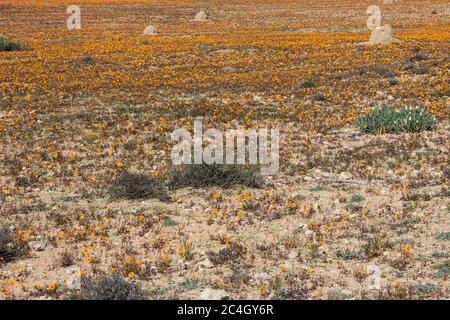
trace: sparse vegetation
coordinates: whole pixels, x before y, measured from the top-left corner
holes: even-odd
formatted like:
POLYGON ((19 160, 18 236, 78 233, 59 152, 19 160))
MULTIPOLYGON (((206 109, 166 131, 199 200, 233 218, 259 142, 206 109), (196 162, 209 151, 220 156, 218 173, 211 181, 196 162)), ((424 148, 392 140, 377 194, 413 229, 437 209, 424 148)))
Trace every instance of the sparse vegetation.
POLYGON ((441 232, 436 235, 436 239, 439 240, 443 240, 450 241, 450 232, 441 232))
POLYGON ((140 287, 135 284, 124 279, 116 275, 111 276, 99 276, 95 278, 91 277, 83 278, 80 292, 74 296, 75 299, 88 300, 142 300, 145 298, 145 294, 140 287))
POLYGON ((219 186, 225 188, 230 188, 236 186, 244 186, 256 188, 261 187, 263 182, 262 178, 259 174, 258 169, 242 165, 222 165, 216 164, 210 165, 204 164, 194 165, 184 165, 179 168, 172 169, 169 174, 169 181, 168 185, 173 189, 183 187, 192 187, 199 188, 211 186, 219 186))
POLYGON ((443 263, 438 264, 432 267, 437 271, 433 275, 437 278, 444 279, 448 279, 446 278, 450 277, 450 260, 448 260, 443 263))
POLYGON ((247 249, 245 247, 238 243, 232 242, 230 245, 223 249, 222 249, 217 253, 213 252, 209 252, 208 255, 209 259, 216 265, 221 265, 225 263, 229 263, 235 261, 239 259, 247 253, 247 249))
POLYGON ((11 261, 27 253, 27 247, 25 242, 21 240, 19 236, 15 232, 5 225, 0 225, 0 264, 6 263, 11 261))
POLYGON ((10 40, 4 36, 0 35, 0 52, 22 51, 26 50, 25 49, 20 43, 16 42, 10 40))
POLYGON ((165 184, 162 179, 143 174, 124 172, 114 179, 110 188, 110 193, 113 198, 134 199, 142 199, 155 198, 167 201, 168 197, 165 184))

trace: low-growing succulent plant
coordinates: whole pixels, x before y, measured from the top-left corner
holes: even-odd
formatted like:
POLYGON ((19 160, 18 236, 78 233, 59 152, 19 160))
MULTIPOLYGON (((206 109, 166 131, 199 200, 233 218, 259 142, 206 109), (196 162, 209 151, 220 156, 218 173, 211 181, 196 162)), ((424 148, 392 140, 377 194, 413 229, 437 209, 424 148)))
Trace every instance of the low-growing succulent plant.
POLYGON ((432 130, 436 124, 435 118, 431 112, 422 108, 416 108, 406 107, 396 110, 386 107, 380 107, 374 109, 365 116, 357 120, 356 125, 362 132, 366 133, 381 134, 388 133, 411 132, 418 132, 428 130, 432 130))

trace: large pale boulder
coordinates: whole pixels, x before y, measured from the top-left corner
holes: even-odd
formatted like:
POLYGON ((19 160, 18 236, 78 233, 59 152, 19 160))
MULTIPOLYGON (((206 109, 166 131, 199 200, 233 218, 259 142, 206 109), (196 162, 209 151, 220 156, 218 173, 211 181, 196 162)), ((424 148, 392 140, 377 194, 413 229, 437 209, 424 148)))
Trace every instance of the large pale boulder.
POLYGON ((193 21, 209 21, 209 17, 208 13, 204 10, 201 10, 201 11, 197 13, 193 21))
POLYGON ((394 41, 393 28, 389 25, 383 25, 385 26, 378 27, 373 30, 370 37, 368 44, 388 44, 394 41))
POLYGON ((155 27, 152 25, 150 25, 146 27, 143 33, 143 35, 157 35, 157 31, 155 27))

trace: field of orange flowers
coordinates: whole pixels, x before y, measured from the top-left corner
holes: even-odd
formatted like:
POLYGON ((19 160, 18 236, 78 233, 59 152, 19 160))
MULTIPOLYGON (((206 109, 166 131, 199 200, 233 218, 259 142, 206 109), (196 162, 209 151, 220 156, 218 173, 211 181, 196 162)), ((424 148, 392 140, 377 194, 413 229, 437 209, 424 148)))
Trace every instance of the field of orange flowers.
POLYGON ((382 0, 211 0, 80 0, 81 30, 67 30, 67 7, 72 0, 0 0, 0 34, 21 44, 26 50, 0 53, 0 229, 12 231, 20 254, 10 260, 2 256, 2 234, 0 230, 0 299, 59 299, 80 297, 77 281, 115 274, 143 290, 145 299, 202 298, 261 299, 449 299, 450 255, 449 126, 450 16, 448 0, 400 0, 385 6, 382 0), (265 179, 262 188, 232 187, 181 188, 169 191, 169 200, 154 199, 129 200, 111 198, 109 191, 115 177, 126 171, 162 178, 171 169, 172 130, 182 127, 191 128, 195 117, 202 117, 204 125, 221 129, 261 127, 277 124, 280 129, 280 172, 265 179), (354 125, 356 120, 378 105, 420 107, 431 111, 438 121, 435 130, 427 132, 377 135, 361 134, 354 125), (381 6, 383 24, 391 24, 399 41, 386 45, 363 45, 369 38, 366 9, 371 3, 381 6), (191 21, 200 9, 208 9, 211 19, 205 22, 191 21), (141 35, 148 24, 157 27, 158 35, 141 35))

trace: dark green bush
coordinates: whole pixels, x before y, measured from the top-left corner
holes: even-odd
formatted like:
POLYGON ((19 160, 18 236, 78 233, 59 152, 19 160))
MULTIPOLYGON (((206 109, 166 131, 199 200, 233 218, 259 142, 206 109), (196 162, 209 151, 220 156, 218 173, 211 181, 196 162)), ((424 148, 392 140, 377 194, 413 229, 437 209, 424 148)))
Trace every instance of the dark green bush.
POLYGON ((82 65, 92 65, 96 63, 96 59, 92 56, 90 55, 86 55, 82 57, 81 57, 79 61, 79 64, 82 65))
POLYGON ((119 276, 115 275, 111 276, 103 276, 96 278, 89 277, 83 278, 81 285, 81 292, 73 298, 83 300, 143 300, 145 297, 144 293, 140 287, 133 283, 128 282, 119 276))
POLYGON ((387 82, 389 84, 393 86, 396 85, 398 85, 399 82, 397 78, 396 77, 392 77, 388 79, 387 82))
POLYGON ((315 81, 310 79, 306 79, 308 80, 303 80, 300 84, 301 87, 304 88, 311 88, 315 86, 315 81))
POLYGON ((0 226, 0 264, 9 262, 20 256, 24 255, 27 251, 27 244, 19 240, 13 230, 6 226, 0 226))
POLYGON ((0 51, 4 51, 8 52, 15 51, 22 51, 26 49, 20 44, 16 42, 14 42, 5 37, 1 35, 0 36, 0 51))
POLYGON ((430 111, 420 108, 411 108, 405 107, 398 110, 394 110, 386 107, 381 107, 373 110, 365 116, 357 120, 356 125, 360 130, 361 132, 378 134, 406 132, 418 132, 426 130, 431 130, 435 127, 436 123, 435 117, 433 115, 430 111))
POLYGON ((156 198, 162 200, 166 200, 169 198, 164 181, 162 179, 143 174, 131 173, 125 172, 116 178, 112 183, 110 189, 110 193, 113 198, 138 199, 156 198))
POLYGON ((169 187, 173 189, 178 188, 191 186, 192 187, 198 188, 210 186, 219 186, 225 188, 230 188, 236 185, 240 185, 244 186, 257 188, 261 186, 263 182, 261 176, 256 167, 251 167, 243 165, 211 164, 213 165, 203 164, 194 164, 192 165, 185 165, 172 169, 169 173, 169 187))

